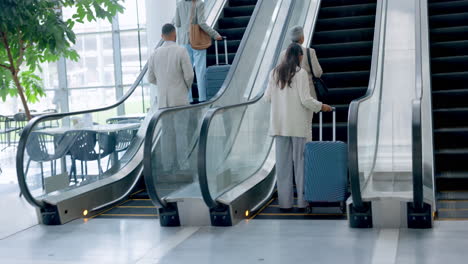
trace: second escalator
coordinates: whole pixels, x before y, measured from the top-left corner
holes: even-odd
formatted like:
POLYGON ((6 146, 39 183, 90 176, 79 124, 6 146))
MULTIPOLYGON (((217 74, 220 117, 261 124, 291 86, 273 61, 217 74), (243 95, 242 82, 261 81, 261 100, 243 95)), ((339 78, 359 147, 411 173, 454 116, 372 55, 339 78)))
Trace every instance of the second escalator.
POLYGON ((468 112, 468 85, 468 1, 450 1, 430 0, 428 4, 430 31, 433 114, 434 130, 434 148, 437 202, 438 215, 439 219, 468 219, 468 166, 466 161, 468 157, 468 124, 466 116, 468 112))
MULTIPOLYGON (((349 104, 354 100, 364 96, 368 88, 372 56, 376 9, 377 5, 376 0, 350 0, 346 1, 332 0, 322 0, 311 47, 314 48, 324 73, 322 78, 329 88, 329 95, 324 102, 337 108, 337 140, 347 142, 347 126, 349 104)), ((277 198, 273 198, 256 216, 255 219, 345 219, 346 215, 341 212, 339 205, 324 203, 315 205, 312 213, 307 213, 302 210, 294 209, 290 211, 282 211, 278 206, 277 198)), ((332 140, 332 120, 331 115, 324 115, 324 121, 323 140, 332 140)), ((318 114, 314 117, 313 132, 313 139, 318 141, 319 135, 318 114)))

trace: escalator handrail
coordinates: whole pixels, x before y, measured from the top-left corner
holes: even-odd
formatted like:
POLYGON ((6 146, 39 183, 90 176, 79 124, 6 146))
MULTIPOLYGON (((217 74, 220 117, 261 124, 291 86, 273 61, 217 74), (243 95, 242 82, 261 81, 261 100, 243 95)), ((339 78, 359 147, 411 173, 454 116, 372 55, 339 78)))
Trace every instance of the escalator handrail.
POLYGON ((412 108, 412 157, 413 161, 412 162, 413 170, 412 174, 413 186, 413 201, 415 209, 421 209, 424 207, 423 192, 423 170, 422 129, 422 122, 421 113, 422 115, 421 100, 417 99, 413 101, 412 108))
MULTIPOLYGON (((203 199, 208 207, 212 209, 219 207, 220 205, 212 196, 210 192, 207 175, 207 162, 206 158, 208 143, 207 145, 210 125, 215 115, 218 113, 226 111, 230 109, 246 107, 256 103, 262 99, 268 84, 268 77, 263 86, 262 90, 251 100, 241 103, 213 108, 209 109, 203 120, 200 132, 199 150, 198 159, 198 169, 199 183, 203 199)), ((284 42, 286 37, 289 23, 291 19, 295 4, 296 4, 296 0, 292 0, 292 1, 287 14, 286 21, 283 26, 280 41, 277 42, 279 47, 284 42)), ((282 50, 278 47, 275 52, 273 62, 270 68, 273 69, 276 64, 274 63, 278 60, 282 50)))
POLYGON ((144 143, 144 157, 146 157, 143 162, 144 167, 143 172, 146 186, 150 197, 152 201, 165 208, 169 207, 167 203, 159 194, 156 187, 157 178, 152 176, 153 167, 154 165, 151 158, 154 144, 153 139, 157 126, 163 117, 174 112, 182 111, 190 109, 197 109, 210 106, 220 99, 224 94, 232 81, 240 60, 240 55, 244 52, 247 40, 257 19, 257 15, 264 0, 258 0, 255 8, 245 32, 235 57, 225 81, 216 95, 208 101, 194 105, 188 105, 161 109, 156 112, 151 118, 147 128, 144 143))
MULTIPOLYGON (((124 96, 120 98, 117 102, 111 105, 99 108, 63 113, 56 113, 39 116, 32 119, 25 127, 22 131, 21 134, 17 149, 16 162, 16 168, 18 183, 22 194, 29 203, 35 207, 42 208, 46 206, 44 202, 36 199, 33 197, 26 183, 26 175, 24 175, 24 156, 28 139, 33 130, 40 122, 54 120, 58 120, 68 116, 80 115, 109 110, 117 107, 125 102, 134 92, 137 89, 146 73, 148 67, 146 63, 144 67, 131 87, 124 96)), ((158 47, 164 42, 160 41, 157 46, 158 47)))
MULTIPOLYGON (((418 0, 416 10, 417 14, 416 19, 416 88, 417 99, 413 100, 412 109, 412 164, 413 170, 412 174, 413 178, 413 204, 415 209, 424 209, 423 174, 423 164, 422 123, 422 104, 424 93, 423 72, 422 74, 423 62, 422 54, 423 48, 423 44, 426 40, 423 41, 422 31, 428 29, 423 29, 423 19, 426 19, 425 24, 428 25, 428 10, 422 10, 422 0, 418 0)), ((428 38, 426 43, 429 41, 428 38)))
MULTIPOLYGON (((352 101, 349 107, 348 126, 348 164, 351 189, 351 193, 353 201, 353 207, 358 210, 366 210, 365 206, 362 199, 359 168, 358 145, 358 136, 359 110, 360 104, 371 99, 373 96, 378 84, 377 82, 379 74, 382 74, 383 70, 379 70, 379 68, 383 68, 383 65, 379 65, 379 60, 383 61, 385 50, 384 51, 385 37, 385 26, 387 19, 386 11, 388 4, 388 0, 378 0, 381 4, 380 12, 376 18, 373 46, 373 53, 371 65, 371 70, 368 88, 365 95, 358 99, 352 101)), ((373 166, 375 166, 376 160, 376 155, 374 155, 373 166)), ((379 100, 379 114, 380 112, 380 98, 379 100)), ((374 150, 374 153, 377 149, 377 145, 374 150)), ((379 133, 379 128, 377 128, 377 133, 379 133)))
MULTIPOLYGON (((47 205, 42 201, 38 200, 33 197, 26 183, 26 175, 24 175, 24 156, 26 148, 27 140, 36 125, 43 121, 56 120, 69 116, 87 114, 95 112, 101 112, 115 108, 122 104, 133 94, 140 84, 146 74, 148 67, 148 63, 145 64, 137 78, 133 83, 129 90, 116 102, 108 106, 92 109, 77 111, 62 113, 54 113, 38 116, 29 121, 22 131, 20 137, 17 149, 16 162, 16 167, 18 183, 20 188, 20 192, 31 205, 39 208, 43 208, 47 205)), ((161 46, 165 42, 161 39, 155 47, 155 49, 161 46)), ((210 8, 213 9, 214 5, 210 8)))

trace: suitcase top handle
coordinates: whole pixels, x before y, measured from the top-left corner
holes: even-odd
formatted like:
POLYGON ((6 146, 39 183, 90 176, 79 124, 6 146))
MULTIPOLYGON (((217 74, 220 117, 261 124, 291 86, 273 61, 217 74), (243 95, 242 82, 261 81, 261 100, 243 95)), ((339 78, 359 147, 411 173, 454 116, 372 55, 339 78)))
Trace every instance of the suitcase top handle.
MULTIPOLYGON (((324 112, 320 111, 319 116, 319 141, 323 141, 323 113, 324 112)), ((333 133, 333 141, 336 141, 336 108, 334 107, 332 107, 333 121, 332 123, 333 127, 332 129, 333 133)))

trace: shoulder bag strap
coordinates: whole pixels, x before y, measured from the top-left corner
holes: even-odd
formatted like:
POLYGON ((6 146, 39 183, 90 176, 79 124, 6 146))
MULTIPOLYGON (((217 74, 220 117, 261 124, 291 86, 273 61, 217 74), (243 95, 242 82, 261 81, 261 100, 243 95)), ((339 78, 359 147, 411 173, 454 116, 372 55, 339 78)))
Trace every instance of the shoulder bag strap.
POLYGON ((306 49, 307 53, 308 62, 310 67, 311 73, 314 79, 315 77, 316 79, 314 72, 313 66, 312 65, 310 53, 310 49, 308 48, 306 49))
POLYGON ((196 1, 192 1, 192 6, 190 20, 190 24, 194 24, 193 21, 193 17, 195 12, 196 6, 196 1))

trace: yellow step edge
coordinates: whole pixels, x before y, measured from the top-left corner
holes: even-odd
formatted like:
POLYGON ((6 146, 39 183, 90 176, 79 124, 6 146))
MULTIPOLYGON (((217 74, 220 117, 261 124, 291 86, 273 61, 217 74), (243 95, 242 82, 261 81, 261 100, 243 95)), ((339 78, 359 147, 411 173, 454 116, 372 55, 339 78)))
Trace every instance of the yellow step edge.
POLYGON ((143 217, 149 217, 160 216, 157 214, 102 214, 101 216, 126 216, 143 217))
POLYGON ((294 216, 346 216, 346 214, 304 214, 306 213, 302 214, 282 213, 260 213, 259 216, 294 216))
POLYGON ((439 209, 437 210, 439 211, 468 211, 468 208, 441 208, 439 209))
POLYGON ((435 220, 442 221, 468 221, 468 218, 438 218, 435 220))
POLYGON ((118 208, 149 208, 156 209, 160 207, 150 206, 118 206, 118 208))

